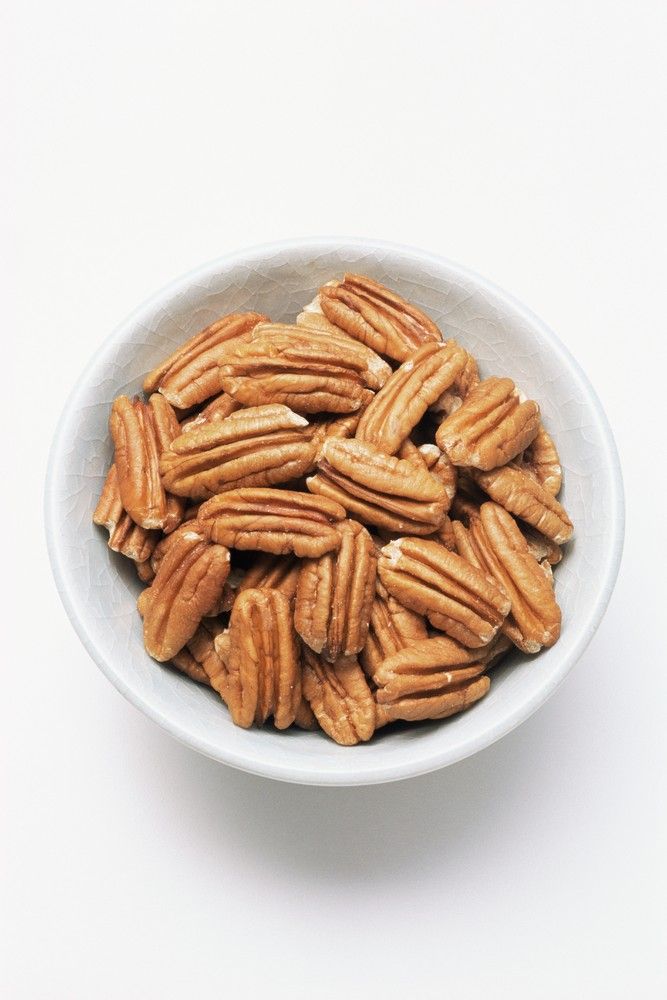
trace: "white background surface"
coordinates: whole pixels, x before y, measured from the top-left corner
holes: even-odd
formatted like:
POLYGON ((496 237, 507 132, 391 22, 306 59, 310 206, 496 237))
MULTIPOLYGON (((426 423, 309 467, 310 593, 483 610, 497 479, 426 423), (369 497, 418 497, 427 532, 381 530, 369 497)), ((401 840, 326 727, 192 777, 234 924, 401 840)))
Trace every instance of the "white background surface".
POLYGON ((10 352, 3 379, 3 687, 0 708, 2 750, 0 994, 12 1000, 286 996, 369 997, 658 998, 667 991, 666 932, 667 741, 665 647, 665 306, 667 23, 664 4, 575 2, 197 3, 48 3, 14 2, 1 60, 12 76, 1 92, 13 147, 2 158, 8 229, 3 271, 10 276, 1 343, 10 352), (553 327, 581 362, 598 390, 615 429, 626 480, 628 519, 624 563, 607 616, 582 661, 545 708, 501 743, 456 767, 416 780, 367 790, 321 790, 275 784, 224 768, 180 746, 121 699, 92 664, 66 620, 49 573, 41 525, 43 473, 52 430, 72 381, 103 338, 143 297, 195 264, 243 246, 292 235, 368 235, 413 244, 471 266, 521 298, 553 327))

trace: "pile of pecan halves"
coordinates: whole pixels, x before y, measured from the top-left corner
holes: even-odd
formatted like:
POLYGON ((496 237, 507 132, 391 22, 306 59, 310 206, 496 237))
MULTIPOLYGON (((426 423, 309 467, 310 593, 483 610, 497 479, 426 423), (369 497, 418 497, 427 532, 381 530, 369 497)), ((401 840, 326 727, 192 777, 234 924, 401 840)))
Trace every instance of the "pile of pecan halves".
POLYGON ((413 305, 368 277, 349 274, 324 286, 291 326, 251 312, 226 315, 186 342, 144 379, 145 399, 116 398, 109 418, 115 453, 93 520, 109 529, 109 547, 131 559, 145 588, 138 599, 146 650, 156 660, 169 663, 222 696, 236 725, 320 728, 341 745, 368 741, 377 729, 396 720, 442 719, 469 707, 489 691, 488 669, 513 646, 530 655, 557 642, 562 617, 554 593, 552 569, 574 527, 556 497, 562 484, 558 450, 541 423, 538 403, 523 398, 509 377, 479 378, 476 360, 413 305))

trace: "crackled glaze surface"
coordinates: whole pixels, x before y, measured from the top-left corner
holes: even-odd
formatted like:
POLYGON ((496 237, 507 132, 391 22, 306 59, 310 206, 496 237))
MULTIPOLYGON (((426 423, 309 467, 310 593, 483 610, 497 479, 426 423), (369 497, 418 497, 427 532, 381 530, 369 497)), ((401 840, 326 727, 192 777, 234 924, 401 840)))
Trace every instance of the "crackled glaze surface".
POLYGON ((178 738, 220 761, 271 777, 321 784, 361 784, 411 776, 457 761, 494 741, 530 715, 547 698, 578 658, 600 621, 615 581, 624 535, 622 485, 614 443, 601 407, 585 376, 557 339, 526 309, 482 279, 446 261, 416 251, 363 241, 313 241, 267 246, 212 263, 171 284, 128 318, 94 356, 67 403, 52 449, 46 492, 46 527, 54 573, 68 614, 92 657, 121 692, 178 738), (111 401, 117 394, 139 392, 143 376, 172 348, 223 313, 251 308, 279 320, 292 320, 322 282, 347 270, 361 271, 389 285, 427 311, 446 334, 456 337, 479 361, 482 374, 507 373, 527 395, 539 400, 546 426, 557 442, 564 468, 563 501, 574 522, 576 535, 556 573, 557 594, 563 610, 563 631, 559 644, 534 658, 513 657, 494 672, 490 694, 467 713, 439 723, 378 734, 370 745, 342 749, 320 734, 236 729, 218 696, 152 661, 143 650, 140 620, 134 604, 141 587, 129 563, 107 549, 106 533, 92 524, 91 517, 111 456, 107 424, 111 401))

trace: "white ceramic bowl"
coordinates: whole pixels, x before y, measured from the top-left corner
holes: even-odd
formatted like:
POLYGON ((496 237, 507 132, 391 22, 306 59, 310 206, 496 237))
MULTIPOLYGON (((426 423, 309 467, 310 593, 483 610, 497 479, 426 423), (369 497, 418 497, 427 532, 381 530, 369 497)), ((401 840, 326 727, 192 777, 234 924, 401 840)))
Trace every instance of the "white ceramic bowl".
POLYGON ((410 777, 453 763, 493 743, 531 715, 549 697, 583 652, 600 622, 614 585, 622 551, 624 512, 621 472, 612 434, 600 404, 583 371, 551 331, 525 307, 482 278, 446 260, 413 249, 365 240, 313 239, 269 245, 231 255, 201 267, 167 286, 132 314, 99 349, 79 379, 67 403, 52 446, 46 486, 46 530, 53 570, 65 608, 87 651, 114 685, 134 704, 183 743, 221 762, 271 778, 322 785, 360 785, 410 777), (575 537, 556 573, 557 594, 564 616, 560 641, 534 658, 512 656, 494 671, 489 695, 467 712, 446 721, 380 732, 368 745, 340 748, 322 734, 236 728, 217 694, 152 661, 144 651, 136 600, 140 587, 131 564, 108 550, 105 533, 90 521, 112 455, 107 425, 111 402, 117 394, 139 392, 143 375, 175 346, 224 312, 251 309, 268 314, 275 320, 291 320, 324 281, 347 270, 365 273, 389 285, 424 309, 447 335, 457 338, 479 361, 482 374, 509 374, 526 394, 539 400, 546 426, 555 436, 564 468, 563 501, 575 524, 575 537))

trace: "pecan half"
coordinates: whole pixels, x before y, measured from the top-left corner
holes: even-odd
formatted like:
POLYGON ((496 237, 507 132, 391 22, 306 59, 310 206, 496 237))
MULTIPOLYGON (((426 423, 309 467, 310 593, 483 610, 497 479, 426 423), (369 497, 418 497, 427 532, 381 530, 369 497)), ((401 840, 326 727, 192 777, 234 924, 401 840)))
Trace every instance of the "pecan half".
POLYGON ((335 344, 346 356, 353 355, 358 361, 367 387, 375 391, 381 388, 392 374, 391 366, 371 348, 346 334, 331 324, 324 330, 312 326, 305 330, 301 324, 262 323, 255 328, 250 339, 254 341, 277 337, 286 342, 291 340, 296 350, 301 350, 305 343, 312 344, 316 343, 323 347, 335 344))
POLYGON ((422 418, 427 410, 452 383, 465 364, 466 352, 453 341, 445 343, 429 342, 423 345, 393 373, 366 408, 359 422, 355 435, 357 439, 373 445, 387 454, 395 454, 413 429, 422 418))
POLYGON ((106 477, 102 492, 92 518, 95 524, 105 527, 109 533, 108 547, 141 565, 149 560, 160 537, 159 531, 144 528, 136 524, 124 509, 120 495, 116 465, 112 464, 106 477))
POLYGON ((403 538, 391 542, 382 549, 378 565, 379 577, 389 593, 406 606, 428 617, 432 625, 468 647, 482 647, 494 637, 510 609, 510 601, 487 574, 435 541, 418 538, 403 538))
POLYGON ((519 394, 511 378, 487 378, 473 389, 459 408, 443 420, 436 433, 436 444, 447 453, 454 464, 488 470, 503 465, 521 452, 534 439, 539 427, 539 406, 534 400, 520 402, 519 394))
POLYGON ((483 673, 484 665, 475 657, 475 652, 444 636, 438 636, 417 641, 385 658, 374 671, 373 678, 378 688, 375 694, 376 701, 381 704, 398 701, 410 697, 419 700, 423 698, 429 699, 446 689, 468 681, 483 673))
POLYGON ((442 340, 440 330, 422 311, 378 282, 364 276, 347 273, 342 281, 329 282, 321 288, 315 302, 305 309, 312 311, 319 309, 329 321, 356 339, 366 344, 378 353, 402 362, 424 342, 442 340))
MULTIPOLYGON (((156 393, 150 396, 147 406, 147 416, 156 440, 158 456, 167 450, 175 438, 181 434, 180 425, 173 408, 170 404, 162 395, 156 393)), ((178 527, 182 521, 185 510, 185 501, 180 497, 174 495, 166 490, 166 514, 162 528, 166 535, 178 527)))
POLYGON ((187 409, 221 392, 222 388, 219 377, 219 368, 227 351, 235 344, 247 340, 251 330, 267 317, 253 312, 230 314, 221 318, 188 340, 145 378, 143 387, 146 392, 151 393, 158 389, 176 408, 187 409))
POLYGON ((203 617, 210 614, 220 600, 230 567, 230 552, 222 545, 211 545, 197 530, 180 531, 161 561, 152 585, 142 592, 137 603, 144 620, 144 644, 149 654, 160 662, 172 659, 194 635, 203 617))
POLYGON ((448 504, 446 492, 441 482, 423 466, 419 467, 415 462, 385 455, 361 441, 329 439, 322 445, 317 474, 307 479, 307 487, 311 492, 338 502, 350 513, 366 523, 391 531, 397 531, 409 534, 429 534, 442 523, 448 504))
POLYGON ((375 729, 375 702, 364 674, 355 657, 343 658, 332 664, 319 657, 307 647, 303 647, 302 674, 303 693, 322 729, 338 744, 349 746, 369 740, 375 729))
POLYGON ((240 488, 215 497, 201 505, 198 515, 198 522, 213 541, 239 549, 259 550, 279 555, 293 553, 300 557, 314 558, 340 547, 340 537, 334 525, 345 517, 345 508, 331 500, 293 491, 267 488, 240 488))
POLYGON ((552 541, 560 545, 569 540, 573 534, 573 525, 565 510, 556 498, 530 474, 516 466, 506 466, 486 472, 475 471, 474 476, 476 483, 495 501, 512 514, 527 522, 552 541))
POLYGON ((241 408, 241 404, 226 393, 222 392, 198 412, 187 418, 181 422, 180 431, 181 434, 185 433, 196 427, 216 422, 224 419, 234 412, 241 408))
POLYGON ((358 345, 346 338, 329 338, 300 327, 263 326, 260 335, 228 352, 220 369, 221 385, 227 393, 245 405, 254 406, 280 402, 301 413, 347 413, 357 411, 368 403, 373 396, 371 388, 377 386, 377 374, 369 368, 367 357, 357 349, 358 345))
POLYGON ((415 696, 408 695, 395 701, 377 704, 379 725, 385 724, 396 720, 417 721, 428 719, 440 720, 462 712, 479 700, 489 691, 490 679, 486 674, 467 681, 463 680, 458 684, 453 684, 435 692, 428 692, 415 696))
POLYGON ((308 647, 333 663, 341 657, 357 654, 363 647, 368 631, 371 604, 375 592, 377 553, 369 532, 354 520, 344 520, 337 527, 341 540, 340 548, 335 552, 325 554, 318 559, 303 561, 299 575, 295 606, 295 628, 308 647))
POLYGON ((454 524, 458 552, 471 563, 491 575, 511 600, 511 611, 503 627, 504 632, 523 652, 534 653, 544 646, 552 646, 560 635, 561 613, 555 598, 552 585, 540 564, 531 553, 527 543, 511 515, 499 505, 490 502, 482 505, 479 518, 474 518, 467 530, 459 521, 454 524))
POLYGON ((157 443, 148 418, 146 405, 138 400, 132 402, 125 396, 120 396, 114 401, 110 417, 110 429, 115 449, 115 461, 118 477, 118 485, 123 506, 135 522, 146 528, 162 528, 167 515, 165 491, 160 480, 158 467, 159 457, 157 443))
POLYGON ((364 672, 372 678, 376 669, 383 660, 402 649, 409 647, 416 641, 427 638, 425 619, 420 615, 402 605, 394 598, 389 595, 384 588, 379 587, 371 607, 368 637, 359 658, 364 672))
POLYGON ((224 657, 227 673, 223 694, 235 724, 247 729, 254 723, 260 726, 272 715, 276 728, 285 729, 294 722, 301 702, 301 669, 298 637, 294 631, 290 601, 284 594, 272 589, 248 589, 237 597, 232 611, 227 643, 224 647, 216 639, 216 648, 224 657))
MULTIPOLYGON (((202 534, 200 523, 192 520, 181 525, 172 533, 160 539, 151 555, 150 564, 154 578, 157 573, 168 552, 184 534, 195 532, 202 534)), ((229 588, 230 572, 225 582, 221 596, 217 603, 207 612, 207 616, 217 616, 225 610, 225 601, 229 588)))
POLYGON ((541 423, 537 435, 523 453, 519 462, 520 466, 528 472, 553 496, 557 496, 560 491, 562 483, 562 469, 558 452, 554 442, 541 423))
POLYGON ((195 499, 206 499, 237 487, 270 486, 288 481, 311 470, 315 462, 316 447, 304 431, 307 421, 284 405, 275 404, 242 409, 221 420, 195 427, 175 439, 160 460, 160 469, 164 486, 173 493, 195 499))
POLYGON ((110 417, 110 429, 114 444, 118 486, 123 506, 135 522, 145 528, 162 528, 167 531, 173 530, 181 521, 184 508, 182 502, 167 496, 159 477, 159 455, 180 430, 175 413, 166 401, 154 395, 147 404, 139 400, 131 401, 124 395, 114 401, 110 417))

